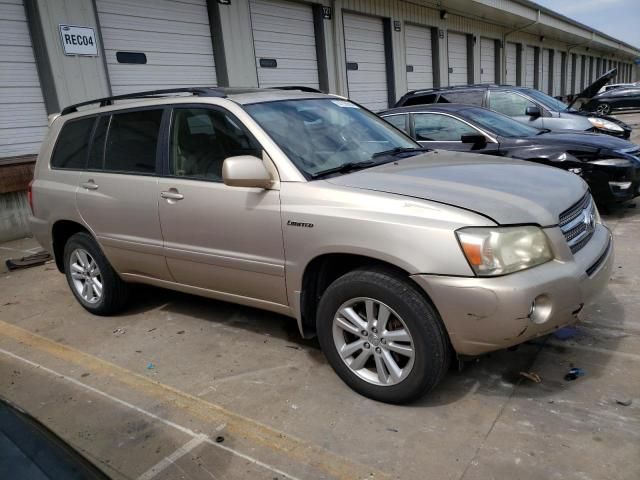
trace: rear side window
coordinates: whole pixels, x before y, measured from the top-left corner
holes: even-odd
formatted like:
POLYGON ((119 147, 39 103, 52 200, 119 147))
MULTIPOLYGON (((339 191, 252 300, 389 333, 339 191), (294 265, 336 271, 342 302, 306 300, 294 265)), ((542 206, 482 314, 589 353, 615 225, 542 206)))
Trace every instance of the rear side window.
POLYGON ((401 106, 411 106, 416 105, 431 104, 435 103, 437 98, 437 94, 430 94, 426 95, 421 95, 408 98, 401 106))
POLYGON ((85 169, 86 167, 88 149, 91 132, 96 118, 94 117, 71 121, 64 124, 59 135, 51 161, 52 168, 69 169, 85 169))
POLYGON ((156 166, 156 155, 159 131, 163 111, 160 109, 119 113, 112 116, 107 136, 104 159, 104 171, 110 171, 128 173, 151 174, 155 172, 156 166))
POLYGON ((446 92, 442 93, 437 103, 449 103, 466 104, 480 106, 483 104, 484 92, 483 90, 474 90, 470 91, 456 91, 446 92))

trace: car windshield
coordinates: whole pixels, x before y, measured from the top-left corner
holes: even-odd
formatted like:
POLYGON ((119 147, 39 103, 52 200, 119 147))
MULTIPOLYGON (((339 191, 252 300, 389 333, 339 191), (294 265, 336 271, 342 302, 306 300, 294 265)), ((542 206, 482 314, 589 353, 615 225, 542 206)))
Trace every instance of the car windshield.
POLYGON ((420 145, 380 118, 355 104, 349 101, 337 98, 275 101, 248 105, 244 108, 308 178, 317 176, 323 172, 344 167, 346 172, 348 166, 371 166, 384 162, 384 152, 397 153, 404 150, 419 149, 420 145))
POLYGON ((528 137, 536 135, 540 133, 539 129, 525 125, 507 116, 487 109, 477 108, 468 108, 459 112, 465 117, 475 123, 480 127, 485 129, 492 133, 505 137, 528 137))
POLYGON ((523 92, 525 93, 539 103, 553 111, 564 111, 568 109, 568 105, 563 102, 552 97, 538 90, 532 89, 527 89, 523 92))

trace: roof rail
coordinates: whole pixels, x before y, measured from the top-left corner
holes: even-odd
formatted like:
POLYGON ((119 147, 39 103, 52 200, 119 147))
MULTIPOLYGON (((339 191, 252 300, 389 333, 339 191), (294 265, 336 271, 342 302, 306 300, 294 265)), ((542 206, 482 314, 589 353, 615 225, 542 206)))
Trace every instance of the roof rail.
POLYGON ((295 90, 310 93, 325 93, 320 90, 312 87, 302 86, 290 86, 289 85, 285 86, 270 87, 271 89, 284 90, 295 90))
POLYGON ((82 102, 65 107, 60 114, 65 115, 70 113, 77 112, 77 108, 88 105, 97 104, 101 107, 113 105, 113 101, 129 99, 146 98, 163 95, 167 95, 179 93, 189 93, 195 96, 209 96, 222 98, 226 96, 224 89, 213 87, 185 87, 181 88, 165 89, 139 92, 106 97, 82 102))

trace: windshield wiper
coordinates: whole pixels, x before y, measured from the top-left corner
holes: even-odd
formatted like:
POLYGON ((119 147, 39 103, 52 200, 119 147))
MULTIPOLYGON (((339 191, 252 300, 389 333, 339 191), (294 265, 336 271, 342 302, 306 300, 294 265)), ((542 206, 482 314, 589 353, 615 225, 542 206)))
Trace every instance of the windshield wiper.
POLYGON ((347 173, 353 171, 370 167, 376 165, 376 161, 368 160, 367 161, 355 162, 348 162, 336 167, 317 172, 310 175, 314 179, 323 177, 331 174, 338 173, 347 173))
POLYGON ((432 150, 425 147, 397 147, 392 149, 384 151, 378 152, 372 155, 372 159, 381 157, 386 156, 392 156, 404 153, 419 152, 424 152, 432 150))

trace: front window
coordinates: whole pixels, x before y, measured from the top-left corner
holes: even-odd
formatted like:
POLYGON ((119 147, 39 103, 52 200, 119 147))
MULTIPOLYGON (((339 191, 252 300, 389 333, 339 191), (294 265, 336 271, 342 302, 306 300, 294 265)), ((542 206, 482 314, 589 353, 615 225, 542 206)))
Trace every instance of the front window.
POLYGON ((540 133, 540 130, 521 123, 507 116, 486 109, 468 108, 461 112, 470 120, 479 126, 491 132, 504 137, 529 137, 540 133))
POLYGON ((520 95, 513 92, 505 91, 491 91, 489 99, 489 108, 494 111, 511 117, 524 116, 526 115, 526 109, 529 107, 536 107, 535 103, 520 95))
POLYGON ((397 128, 405 132, 405 133, 409 133, 407 124, 408 114, 393 114, 391 115, 383 116, 384 120, 395 126, 397 128))
POLYGON ((538 90, 532 89, 527 89, 525 93, 545 107, 552 111, 564 111, 568 109, 568 105, 563 102, 552 97, 538 90))
POLYGON ((420 148, 416 143, 380 118, 349 101, 336 99, 312 99, 277 101, 254 104, 245 106, 246 110, 307 177, 311 177, 325 171, 346 165, 372 161, 376 158, 376 154, 396 149, 420 148))
POLYGON ((446 115, 426 113, 414 114, 414 128, 417 141, 453 141, 460 142, 463 135, 472 135, 480 133, 476 129, 457 119, 446 115))

